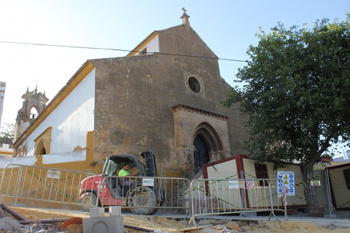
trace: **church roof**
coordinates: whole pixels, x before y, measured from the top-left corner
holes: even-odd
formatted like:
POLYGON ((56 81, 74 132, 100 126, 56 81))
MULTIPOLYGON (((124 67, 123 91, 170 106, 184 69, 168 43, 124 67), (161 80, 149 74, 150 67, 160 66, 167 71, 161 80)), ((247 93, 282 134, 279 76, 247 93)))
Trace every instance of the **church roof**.
MULTIPOLYGON (((148 36, 133 49, 127 56, 132 56, 139 52, 140 52, 141 49, 146 45, 154 38, 158 35, 158 31, 154 31, 148 36)), ((189 21, 189 17, 186 13, 185 7, 181 9, 184 11, 182 16, 180 17, 182 20, 182 25, 190 26, 189 21)), ((164 30, 169 30, 170 28, 166 29, 164 30)), ((179 26, 174 26, 177 27, 179 26)), ((171 28, 173 28, 172 26, 171 28)))
MULTIPOLYGON (((181 9, 184 11, 183 14, 180 18, 182 19, 182 24, 165 29, 161 30, 156 30, 151 33, 142 41, 130 52, 126 55, 127 57, 134 56, 141 53, 141 50, 146 47, 148 43, 158 36, 166 33, 171 31, 175 31, 178 29, 180 30, 185 29, 191 29, 198 37, 201 42, 205 44, 197 34, 192 28, 190 25, 189 21, 189 17, 191 17, 186 14, 186 10, 183 8, 181 9)), ((212 52, 208 46, 206 46, 210 52, 211 53, 210 57, 215 58, 219 58, 214 54, 216 53, 212 52)), ((167 51, 159 51, 158 54, 169 54, 169 52, 167 51)), ((186 55, 190 56, 189 54, 186 55)), ((175 54, 178 55, 180 54, 175 54)))
POLYGON ((138 52, 140 52, 141 48, 142 48, 147 44, 154 38, 158 35, 158 31, 154 31, 141 42, 130 52, 126 55, 128 56, 132 56, 136 54, 138 52))

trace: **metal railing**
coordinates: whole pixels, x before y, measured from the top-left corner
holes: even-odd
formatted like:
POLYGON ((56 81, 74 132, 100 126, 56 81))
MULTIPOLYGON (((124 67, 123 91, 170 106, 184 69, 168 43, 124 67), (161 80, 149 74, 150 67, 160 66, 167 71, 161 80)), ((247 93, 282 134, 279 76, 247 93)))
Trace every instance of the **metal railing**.
POLYGON ((192 181, 190 185, 191 201, 191 210, 192 216, 190 222, 193 222, 197 227, 196 218, 211 215, 220 215, 263 212, 270 212, 269 220, 272 216, 276 217, 275 211, 283 211, 287 219, 286 203, 277 193, 277 179, 197 179, 192 181))
POLYGON ((10 197, 15 198, 15 205, 19 199, 24 199, 38 201, 42 201, 54 203, 63 203, 73 205, 82 205, 79 202, 79 189, 81 181, 85 178, 92 175, 93 173, 73 171, 62 169, 48 168, 15 164, 8 164, 2 169, 0 188, 0 195, 3 197, 10 197))
POLYGON ((151 215, 156 213, 163 214, 172 214, 191 215, 190 221, 197 225, 196 218, 211 215, 215 215, 266 212, 275 217, 275 211, 282 211, 287 219, 286 202, 277 194, 278 179, 196 179, 191 182, 187 178, 175 177, 126 177, 110 176, 104 177, 92 173, 14 164, 8 164, 2 171, 0 190, 1 196, 15 198, 15 200, 22 199, 62 204, 78 206, 87 211, 93 206, 110 206, 119 205, 125 211, 137 214, 151 215), (90 178, 82 182, 86 177, 90 178))
POLYGON ((104 178, 104 185, 100 185, 98 192, 98 196, 99 204, 104 206, 113 205, 121 205, 123 210, 127 210, 137 214, 153 214, 157 212, 159 213, 176 214, 185 214, 189 215, 190 208, 189 203, 189 191, 190 181, 187 179, 179 177, 127 177, 109 176, 104 178))
POLYGON ((189 214, 190 209, 188 200, 190 183, 188 179, 177 177, 123 177, 111 176, 103 177, 100 175, 84 172, 74 171, 62 169, 49 168, 16 164, 9 164, 2 170, 0 186, 0 196, 14 198, 16 205, 20 199, 25 200, 53 203, 70 206, 71 205, 79 207, 85 211, 89 211, 91 206, 110 206, 117 205, 122 206, 122 209, 138 214, 152 214, 156 213, 189 214), (90 178, 82 182, 86 177, 90 178))

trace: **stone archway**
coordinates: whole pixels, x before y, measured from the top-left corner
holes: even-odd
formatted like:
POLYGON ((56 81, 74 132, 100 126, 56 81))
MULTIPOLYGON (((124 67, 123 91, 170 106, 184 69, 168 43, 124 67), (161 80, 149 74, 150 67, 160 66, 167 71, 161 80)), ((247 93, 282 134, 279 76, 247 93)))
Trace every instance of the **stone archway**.
POLYGON ((46 154, 45 141, 42 139, 41 139, 38 144, 36 148, 35 155, 41 155, 46 154))
POLYGON ((197 127, 193 142, 194 150, 194 165, 195 173, 199 172, 202 168, 203 165, 218 158, 214 158, 214 155, 218 153, 223 150, 223 147, 222 142, 220 138, 214 128, 207 123, 202 123, 197 127))
POLYGON ((184 177, 193 177, 195 174, 195 169, 198 170, 202 168, 202 165, 208 162, 222 159, 231 155, 231 149, 228 130, 227 117, 195 108, 183 105, 178 105, 173 107, 174 115, 174 135, 177 161, 176 159, 177 165, 182 172, 184 177), (199 146, 205 152, 196 154, 196 159, 194 154, 196 150, 199 146))
POLYGON ((34 140, 35 142, 35 155, 37 155, 50 154, 51 150, 51 137, 52 127, 48 127, 39 137, 34 140))

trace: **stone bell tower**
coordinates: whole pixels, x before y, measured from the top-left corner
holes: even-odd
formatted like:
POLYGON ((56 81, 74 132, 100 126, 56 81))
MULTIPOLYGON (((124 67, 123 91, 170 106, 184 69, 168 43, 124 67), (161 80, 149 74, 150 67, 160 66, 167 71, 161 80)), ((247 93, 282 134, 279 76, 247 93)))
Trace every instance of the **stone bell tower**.
POLYGON ((36 87, 34 91, 30 91, 27 89, 26 93, 22 95, 23 100, 24 99, 22 108, 19 110, 17 115, 16 122, 14 140, 16 141, 30 125, 36 118, 37 116, 41 114, 46 107, 46 103, 50 100, 46 97, 45 93, 38 92, 37 87, 36 87))

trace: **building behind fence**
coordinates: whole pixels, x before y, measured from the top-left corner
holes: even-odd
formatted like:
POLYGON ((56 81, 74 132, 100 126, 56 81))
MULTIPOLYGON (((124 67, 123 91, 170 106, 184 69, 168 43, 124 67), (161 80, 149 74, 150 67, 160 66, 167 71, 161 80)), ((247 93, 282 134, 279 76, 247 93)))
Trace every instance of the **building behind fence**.
MULTIPOLYGON (((275 171, 270 163, 265 163, 269 179, 259 180, 255 167, 255 161, 247 158, 232 158, 224 161, 214 162, 203 167, 203 176, 193 181, 190 189, 189 180, 177 177, 158 177, 157 181, 161 187, 163 198, 162 205, 155 207, 163 213, 175 212, 181 214, 191 211, 195 214, 209 214, 243 211, 256 211, 256 207, 260 211, 270 207, 271 200, 275 209, 281 209, 284 203, 279 191, 273 190, 280 185, 271 181, 267 182, 262 180, 272 180, 279 181, 278 172, 291 172, 294 176, 294 190, 293 195, 287 195, 288 211, 303 211, 308 203, 304 195, 303 186, 305 182, 310 182, 316 195, 316 206, 320 207, 321 213, 326 214, 333 214, 335 210, 350 210, 350 163, 341 164, 324 168, 321 164, 315 166, 314 175, 309 181, 302 181, 300 167, 295 164, 291 164, 282 169, 275 171), (272 197, 268 197, 270 184, 272 188, 272 197), (257 199, 256 195, 264 196, 266 199, 257 199), (242 189, 244 185, 251 188, 242 189), (248 181, 253 182, 250 186, 248 181)), ((79 208, 79 192, 80 182, 86 177, 96 173, 89 171, 82 172, 59 168, 64 166, 70 168, 77 166, 77 163, 46 164, 50 157, 38 159, 34 161, 31 157, 26 159, 42 166, 21 165, 11 166, 1 171, 1 197, 12 198, 7 204, 34 205, 44 207, 50 207, 59 206, 63 203, 68 207, 79 208)), ((161 175, 172 175, 176 173, 161 171, 161 175)), ((84 152, 73 152, 79 154, 83 156, 84 152)))

